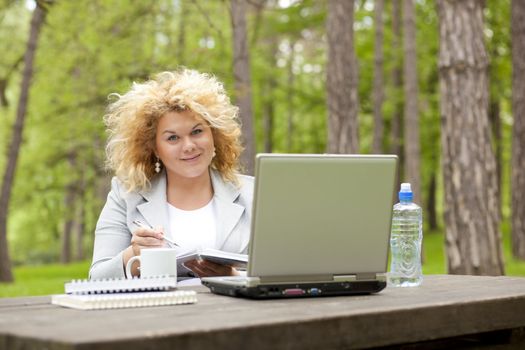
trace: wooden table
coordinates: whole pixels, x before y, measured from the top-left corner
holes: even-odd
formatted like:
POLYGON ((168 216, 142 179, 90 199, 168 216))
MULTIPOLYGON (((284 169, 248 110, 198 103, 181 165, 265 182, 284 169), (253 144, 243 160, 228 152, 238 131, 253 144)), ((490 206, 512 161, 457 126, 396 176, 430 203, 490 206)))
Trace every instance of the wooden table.
POLYGON ((213 295, 205 287, 198 287, 198 304, 190 305, 93 311, 81 311, 50 305, 50 296, 0 299, 0 349, 110 349, 114 350, 149 349, 251 349, 345 349, 375 347, 399 348, 399 344, 413 343, 403 349, 424 348, 458 348, 490 343, 498 349, 525 349, 525 278, 435 275, 426 277, 422 286, 415 288, 388 288, 375 295, 256 301, 213 295))

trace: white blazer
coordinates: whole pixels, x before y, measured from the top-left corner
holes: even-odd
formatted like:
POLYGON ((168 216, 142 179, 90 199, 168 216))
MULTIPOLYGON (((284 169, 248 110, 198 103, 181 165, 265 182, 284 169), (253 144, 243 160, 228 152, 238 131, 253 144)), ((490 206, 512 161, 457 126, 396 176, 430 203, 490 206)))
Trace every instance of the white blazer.
MULTIPOLYGON (((124 186, 115 176, 112 180, 112 186, 107 199, 96 226, 93 259, 89 274, 90 279, 113 278, 125 278, 122 255, 124 250, 131 244, 132 232, 137 228, 131 223, 137 219, 147 223, 153 227, 162 226, 168 235, 169 225, 168 210, 166 194, 166 175, 164 171, 151 181, 151 187, 147 190, 135 192, 127 192, 124 186)), ((238 175, 239 186, 224 181, 219 173, 215 170, 210 170, 217 216, 217 245, 219 249, 230 252, 247 254, 251 219, 254 181, 253 177, 244 175, 238 175)))

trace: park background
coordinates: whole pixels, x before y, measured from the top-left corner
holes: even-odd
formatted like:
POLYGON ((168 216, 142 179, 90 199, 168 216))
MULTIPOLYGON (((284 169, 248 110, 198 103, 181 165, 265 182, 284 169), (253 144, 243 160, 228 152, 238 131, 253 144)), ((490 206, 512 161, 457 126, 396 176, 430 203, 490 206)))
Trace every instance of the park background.
MULTIPOLYGON (((513 69, 513 45, 522 49, 525 33, 510 16, 519 1, 341 0, 152 0, 142 1, 120 0, 0 0, 0 170, 3 175, 0 214, 0 282, 0 296, 36 295, 63 292, 63 282, 87 276, 92 250, 95 225, 109 189, 111 175, 104 168, 106 132, 102 121, 110 93, 125 93, 134 81, 143 81, 156 73, 182 66, 217 75, 240 109, 246 143, 244 158, 248 174, 255 152, 398 154, 400 161, 398 182, 411 181, 416 189, 416 198, 424 211, 424 273, 503 274, 525 276, 525 251, 516 248, 525 241, 524 218, 511 215, 524 205, 514 197, 524 196, 523 188, 512 188, 513 177, 520 178, 512 157, 521 146, 512 137, 525 115, 512 112, 525 98, 525 90, 513 89, 513 73, 525 81, 523 60, 519 69, 513 69), (464 51, 467 57, 455 71, 481 77, 481 85, 462 87, 466 95, 487 89, 487 96, 480 99, 474 116, 446 114, 447 75, 456 69, 443 58, 446 39, 460 44, 448 56, 464 51), (487 186, 446 187, 459 175, 443 165, 463 163, 488 177, 487 186), (455 136, 458 142, 486 146, 485 153, 455 154, 449 151, 455 136), (472 124, 460 124, 455 135, 443 135, 452 120, 470 120, 472 124), (451 208, 456 201, 468 206, 483 207, 474 217, 463 208, 451 208), (450 13, 464 14, 452 19, 452 38, 445 35, 450 13), (463 226, 444 218, 449 204, 449 217, 466 218, 463 226), (468 132, 481 127, 482 138, 468 132), (461 260, 458 266, 450 264, 450 257, 461 260), (496 230, 482 231, 491 224, 496 230)), ((469 108, 468 100, 458 102, 469 108)))

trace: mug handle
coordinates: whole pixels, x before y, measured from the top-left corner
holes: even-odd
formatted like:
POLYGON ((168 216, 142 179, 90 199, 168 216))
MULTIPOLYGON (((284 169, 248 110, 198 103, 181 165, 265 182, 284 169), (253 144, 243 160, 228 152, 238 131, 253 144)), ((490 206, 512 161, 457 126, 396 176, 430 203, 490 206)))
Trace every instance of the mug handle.
POLYGON ((139 260, 140 262, 140 256, 135 256, 131 258, 130 258, 127 263, 126 266, 126 275, 128 279, 134 278, 133 277, 131 271, 131 267, 134 261, 139 260))

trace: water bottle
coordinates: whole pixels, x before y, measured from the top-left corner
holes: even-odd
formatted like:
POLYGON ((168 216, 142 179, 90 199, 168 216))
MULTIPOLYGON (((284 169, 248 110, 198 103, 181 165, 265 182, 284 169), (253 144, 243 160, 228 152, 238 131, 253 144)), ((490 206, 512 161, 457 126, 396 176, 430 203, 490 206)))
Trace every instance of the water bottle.
POLYGON ((413 194, 409 183, 402 183, 399 195, 399 203, 394 205, 393 211, 390 243, 391 253, 391 266, 389 276, 390 285, 398 287, 408 287, 420 285, 422 281, 421 260, 422 226, 422 209, 417 204, 413 203, 413 194))

